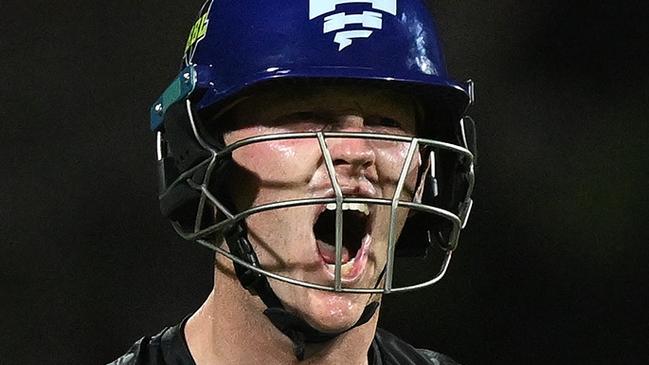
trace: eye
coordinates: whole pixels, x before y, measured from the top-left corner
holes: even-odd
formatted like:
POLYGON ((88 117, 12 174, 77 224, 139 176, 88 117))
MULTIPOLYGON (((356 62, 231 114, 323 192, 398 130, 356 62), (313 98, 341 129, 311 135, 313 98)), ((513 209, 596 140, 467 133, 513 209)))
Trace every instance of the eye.
POLYGON ((382 116, 372 116, 365 118, 365 123, 368 127, 384 131, 388 133, 400 133, 407 132, 405 126, 399 121, 393 118, 382 116))
POLYGON ((380 118, 377 124, 382 126, 394 128, 401 128, 401 123, 396 120, 391 118, 383 117, 384 118, 380 118))
POLYGON ((272 121, 272 125, 283 130, 294 132, 305 132, 318 131, 324 128, 327 123, 323 119, 318 113, 310 111, 300 111, 280 116, 272 121))
POLYGON ((291 123, 309 121, 313 121, 317 119, 317 115, 313 112, 305 111, 297 112, 279 116, 271 122, 277 125, 291 123))
POLYGON ((318 117, 315 112, 307 111, 301 111, 303 112, 298 112, 294 113, 289 116, 292 119, 296 121, 313 121, 319 118, 318 117))

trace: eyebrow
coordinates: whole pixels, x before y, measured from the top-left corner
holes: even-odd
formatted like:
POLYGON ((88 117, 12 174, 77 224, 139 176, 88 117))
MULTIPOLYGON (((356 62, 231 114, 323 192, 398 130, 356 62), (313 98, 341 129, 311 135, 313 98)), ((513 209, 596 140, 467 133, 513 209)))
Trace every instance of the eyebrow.
MULTIPOLYGON (((353 110, 339 112, 335 113, 330 111, 317 110, 315 111, 303 111, 285 114, 275 118, 270 121, 272 123, 284 123, 292 121, 300 121, 309 120, 326 123, 327 124, 335 124, 338 118, 346 112, 353 113, 353 110)), ((372 114, 358 113, 366 121, 384 120, 385 119, 393 121, 401 125, 400 121, 392 117, 378 114, 372 114)))
POLYGON ((276 123, 280 124, 292 121, 300 121, 309 120, 318 121, 326 123, 331 123, 336 120, 336 113, 325 111, 300 111, 297 112, 281 115, 278 117, 271 120, 270 122, 274 124, 276 123))

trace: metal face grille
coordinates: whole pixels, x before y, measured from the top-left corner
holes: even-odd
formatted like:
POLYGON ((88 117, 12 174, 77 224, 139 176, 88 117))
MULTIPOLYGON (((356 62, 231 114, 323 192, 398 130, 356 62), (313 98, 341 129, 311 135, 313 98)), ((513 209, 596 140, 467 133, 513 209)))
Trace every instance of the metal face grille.
MULTIPOLYGON (((187 183, 191 188, 200 192, 200 199, 197 205, 193 229, 187 229, 173 222, 175 230, 185 239, 196 242, 209 248, 243 266, 273 279, 309 288, 328 291, 355 293, 380 293, 385 294, 419 289, 433 284, 441 279, 447 270, 452 254, 457 246, 460 232, 466 222, 472 204, 471 195, 474 183, 473 156, 466 144, 463 123, 460 129, 464 146, 435 140, 408 136, 370 133, 322 131, 272 134, 256 136, 240 140, 219 150, 205 142, 198 133, 192 113, 191 103, 186 101, 187 110, 196 137, 203 148, 210 152, 209 157, 181 175, 173 184, 187 183), (252 264, 233 254, 222 244, 211 239, 217 233, 222 233, 256 214, 273 210, 335 203, 335 260, 334 279, 331 286, 292 278, 252 264), (253 206, 239 212, 232 211, 209 189, 217 167, 232 156, 234 152, 247 146, 274 141, 299 140, 308 139, 317 143, 326 167, 328 176, 335 195, 331 197, 314 198, 310 197, 271 202, 253 206), (391 197, 372 198, 344 195, 338 180, 328 142, 341 138, 350 139, 355 138, 404 144, 407 150, 391 197), (388 228, 385 256, 384 277, 373 287, 347 287, 342 277, 343 255, 343 204, 358 203, 390 209, 389 218, 385 223, 388 228), (444 254, 439 266, 432 268, 427 280, 415 284, 398 287, 394 285, 395 253, 399 236, 398 211, 404 209, 415 214, 429 214, 445 221, 450 228, 443 243, 439 245, 444 254), (414 198, 410 200, 402 200, 405 182, 414 159, 418 157, 422 150, 430 154, 425 174, 426 178, 435 180, 438 172, 435 167, 435 157, 437 153, 454 154, 457 162, 455 174, 461 174, 465 181, 457 211, 414 198), (197 183, 191 177, 200 169, 206 169, 201 183, 197 183), (206 211, 218 212, 219 219, 215 222, 205 215, 206 211)), ((163 143, 162 138, 158 138, 158 144, 163 143)))

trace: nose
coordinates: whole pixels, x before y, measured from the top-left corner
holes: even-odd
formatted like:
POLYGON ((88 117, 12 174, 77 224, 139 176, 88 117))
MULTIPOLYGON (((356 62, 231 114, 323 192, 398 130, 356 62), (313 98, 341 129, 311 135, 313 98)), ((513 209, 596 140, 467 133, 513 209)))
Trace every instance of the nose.
MULTIPOLYGON (((369 140, 365 138, 328 138, 327 144, 335 167, 338 173, 343 173, 345 169, 350 175, 369 174, 373 175, 376 159, 375 152, 371 145, 369 140)), ((342 132, 363 132, 364 121, 362 117, 354 115, 339 117, 336 130, 342 132)))

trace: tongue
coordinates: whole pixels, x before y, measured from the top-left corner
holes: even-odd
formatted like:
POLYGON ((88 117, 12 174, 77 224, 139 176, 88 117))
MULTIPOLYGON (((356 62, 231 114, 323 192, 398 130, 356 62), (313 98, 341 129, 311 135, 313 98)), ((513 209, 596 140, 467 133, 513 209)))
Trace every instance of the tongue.
MULTIPOLYGON (((326 264, 335 264, 335 246, 333 246, 320 240, 317 240, 317 244, 319 252, 326 264)), ((350 260, 350 256, 349 252, 347 248, 343 246, 342 249, 342 264, 346 263, 350 260)))

